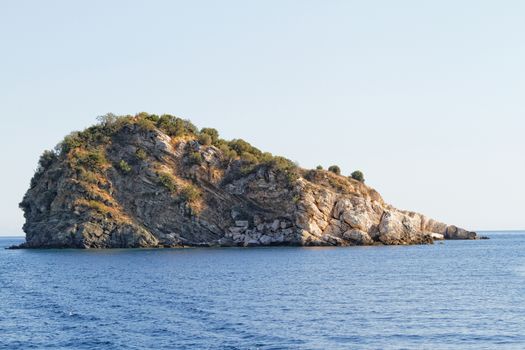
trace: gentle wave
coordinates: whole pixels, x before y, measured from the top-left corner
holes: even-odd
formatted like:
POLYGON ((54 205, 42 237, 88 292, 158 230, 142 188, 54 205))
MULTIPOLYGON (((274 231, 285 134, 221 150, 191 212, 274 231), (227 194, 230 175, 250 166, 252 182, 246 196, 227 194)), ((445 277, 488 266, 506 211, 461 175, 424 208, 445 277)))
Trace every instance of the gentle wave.
MULTIPOLYGON (((355 349, 462 349, 525 348, 525 234, 493 234, 489 232, 490 240, 470 241, 448 241, 444 244, 398 247, 312 249, 295 247, 92 251, 70 250, 0 250, 0 349, 101 349, 355 349)), ((19 243, 21 238, 0 238, 0 247, 19 243)))

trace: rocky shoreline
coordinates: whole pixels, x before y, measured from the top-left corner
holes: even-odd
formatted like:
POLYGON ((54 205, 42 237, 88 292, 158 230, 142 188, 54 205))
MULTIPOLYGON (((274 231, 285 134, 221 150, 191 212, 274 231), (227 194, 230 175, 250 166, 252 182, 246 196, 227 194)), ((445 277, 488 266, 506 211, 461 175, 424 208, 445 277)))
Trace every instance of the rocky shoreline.
POLYGON ((40 161, 38 169, 20 206, 25 211, 26 242, 18 248, 110 248, 216 246, 255 246, 278 245, 321 246, 428 244, 441 239, 477 239, 476 233, 433 220, 422 214, 397 209, 384 202, 378 192, 358 180, 322 169, 309 170, 300 168, 288 160, 262 152, 242 140, 222 141, 214 129, 197 130, 190 122, 170 116, 154 116, 143 113, 135 116, 106 117, 101 123, 82 132, 70 135, 51 152, 45 152, 40 161))

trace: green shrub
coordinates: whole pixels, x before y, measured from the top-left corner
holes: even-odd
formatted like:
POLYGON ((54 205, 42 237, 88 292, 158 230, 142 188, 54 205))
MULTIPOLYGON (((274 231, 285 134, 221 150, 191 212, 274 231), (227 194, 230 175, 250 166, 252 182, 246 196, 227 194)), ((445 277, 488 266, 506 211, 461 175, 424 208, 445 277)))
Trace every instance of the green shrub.
POLYGON ((190 120, 184 119, 178 119, 181 120, 186 133, 195 135, 196 134, 198 133, 198 129, 190 120))
POLYGON ((202 145, 203 145, 207 146, 212 144, 212 138, 211 136, 207 134, 203 134, 201 133, 198 137, 198 142, 202 145))
POLYGON ((228 160, 233 160, 237 158, 238 156, 237 152, 232 149, 225 143, 224 144, 220 144, 220 146, 218 146, 219 149, 222 153, 224 157, 228 160))
POLYGON ((119 169, 124 173, 130 173, 132 169, 130 165, 124 160, 121 160, 118 165, 119 169))
POLYGON ((165 114, 161 116, 157 122, 157 127, 159 128, 167 134, 171 136, 177 136, 182 135, 184 131, 181 126, 175 124, 175 117, 170 115, 165 114))
POLYGON ((257 164, 258 162, 258 160, 256 156, 248 152, 245 152, 241 154, 241 159, 245 162, 251 164, 257 164))
POLYGON ((173 194, 175 194, 177 190, 177 185, 174 177, 172 174, 164 172, 157 172, 157 175, 161 184, 173 194))
POLYGON ((39 160, 38 166, 38 170, 37 171, 39 172, 48 168, 53 162, 57 157, 56 153, 52 151, 48 150, 47 150, 42 153, 42 154, 39 160))
POLYGON ((117 120, 122 118, 112 113, 107 113, 107 114, 100 116, 99 116, 96 118, 99 122, 101 125, 105 127, 113 124, 117 122, 117 120))
POLYGON ((147 119, 149 117, 149 113, 145 112, 140 112, 135 115, 136 118, 143 119, 147 119))
POLYGON ((191 165, 201 165, 203 161, 203 158, 200 152, 194 151, 196 152, 191 152, 189 155, 189 160, 191 165))
POLYGON ((147 131, 151 131, 155 130, 156 126, 154 122, 152 120, 145 118, 141 118, 137 120, 136 124, 142 129, 147 131))
POLYGON ((110 214, 112 211, 111 207, 101 202, 94 200, 89 200, 85 201, 82 201, 81 204, 91 209, 95 210, 101 214, 106 215, 110 214))
POLYGON ((79 132, 73 132, 64 138, 63 140, 57 147, 60 151, 62 153, 66 154, 70 151, 83 145, 83 143, 79 135, 79 132))
POLYGON ((107 136, 111 136, 119 130, 124 126, 132 123, 132 119, 133 117, 129 115, 125 116, 118 116, 112 113, 107 114, 102 116, 97 117, 98 122, 99 120, 99 125, 95 126, 102 129, 103 133, 107 136))
POLYGON ((299 174, 295 171, 287 171, 286 174, 286 178, 289 184, 290 183, 294 182, 299 178, 299 174))
POLYGON ((274 158, 274 156, 269 152, 264 152, 261 156, 260 158, 260 162, 263 163, 267 163, 271 162, 274 158))
POLYGON ((98 184, 99 182, 99 176, 97 176, 97 174, 91 171, 83 169, 80 169, 80 171, 78 175, 78 179, 81 181, 93 184, 98 184))
POLYGON ((226 140, 222 139, 217 139, 214 143, 215 146, 220 149, 221 147, 226 146, 229 148, 228 142, 226 140))
POLYGON ((319 165, 316 167, 316 170, 323 170, 323 166, 319 165))
POLYGON ((248 163, 243 165, 242 165, 239 170, 241 175, 245 176, 251 173, 256 169, 256 165, 252 163, 248 163))
POLYGON ((262 155, 262 152, 258 149, 247 142, 241 139, 234 139, 228 143, 229 147, 233 150, 236 151, 237 154, 250 153, 259 159, 262 155))
POLYGON ((201 195, 201 193, 197 187, 191 184, 188 185, 183 187, 180 194, 182 200, 186 201, 187 202, 192 202, 198 199, 201 195))
POLYGON ((341 171, 339 167, 340 166, 335 165, 333 165, 328 168, 328 171, 332 172, 338 175, 342 174, 341 173, 341 171))
POLYGON ((351 173, 351 178, 353 179, 364 183, 365 182, 364 175, 361 171, 357 170, 351 173))
POLYGON ((144 118, 149 120, 156 124, 159 121, 160 117, 158 115, 152 114, 144 118))
POLYGON ((142 149, 138 149, 135 154, 137 158, 141 160, 145 160, 147 157, 147 153, 142 149))
POLYGON ((102 143, 106 143, 109 142, 111 134, 113 131, 104 127, 100 125, 94 125, 79 133, 79 136, 83 145, 87 147, 92 147, 102 143))
POLYGON ((169 135, 175 137, 187 135, 194 135, 198 133, 198 129, 190 121, 181 119, 171 115, 165 114, 160 116, 157 122, 157 127, 169 135))
POLYGON ((203 134, 207 135, 211 137, 211 143, 215 145, 216 143, 219 139, 219 134, 217 130, 213 128, 202 128, 201 130, 201 134, 203 134))
POLYGON ((78 132, 74 132, 65 137, 62 142, 57 145, 56 150, 60 153, 68 154, 72 150, 81 147, 88 148, 92 148, 97 146, 102 143, 106 143, 109 142, 111 134, 113 131, 113 129, 104 125, 95 125, 85 129, 84 131, 78 132))
POLYGON ((300 175, 298 169, 298 165, 292 161, 284 157, 280 156, 274 156, 270 161, 264 162, 266 164, 279 173, 284 175, 288 183, 290 184, 299 178, 300 175))
POLYGON ((85 168, 87 170, 95 171, 99 171, 104 170, 104 167, 109 164, 106 158, 104 150, 100 148, 93 149, 86 151, 76 152, 74 160, 77 166, 85 168))
POLYGON ((284 157, 280 156, 276 156, 272 158, 272 159, 269 163, 270 166, 277 170, 282 171, 289 171, 294 169, 297 168, 296 164, 290 160, 284 157))

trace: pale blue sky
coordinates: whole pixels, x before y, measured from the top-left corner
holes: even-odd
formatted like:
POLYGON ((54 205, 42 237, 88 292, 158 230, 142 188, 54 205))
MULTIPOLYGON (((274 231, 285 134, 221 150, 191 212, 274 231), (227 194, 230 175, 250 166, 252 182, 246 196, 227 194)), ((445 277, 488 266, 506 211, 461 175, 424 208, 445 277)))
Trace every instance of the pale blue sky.
POLYGON ((525 195, 524 133, 525 129, 525 2, 521 1, 195 1, 44 1, 4 0, 0 2, 0 53, 1 158, 0 235, 21 235, 22 214, 17 205, 26 190, 41 152, 54 146, 66 134, 94 123, 96 116, 110 112, 124 114, 140 112, 169 113, 191 119, 196 125, 216 127, 225 138, 242 137, 260 148, 295 160, 305 167, 339 164, 346 174, 356 169, 364 170, 368 184, 379 190, 387 201, 398 207, 422 212, 432 217, 472 229, 525 229, 524 201, 525 195))

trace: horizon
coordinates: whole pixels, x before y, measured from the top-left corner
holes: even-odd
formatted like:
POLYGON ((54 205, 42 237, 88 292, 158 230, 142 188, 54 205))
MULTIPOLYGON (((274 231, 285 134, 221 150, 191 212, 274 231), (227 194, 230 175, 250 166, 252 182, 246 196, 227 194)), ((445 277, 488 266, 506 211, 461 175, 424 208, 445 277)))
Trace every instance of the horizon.
POLYGON ((199 127, 214 127, 225 139, 242 138, 260 149, 298 162, 303 167, 339 165, 346 176, 358 169, 365 173, 366 184, 376 189, 387 202, 398 208, 419 212, 444 222, 480 232, 525 230, 520 208, 524 192, 525 164, 519 161, 525 142, 521 134, 525 128, 523 92, 525 51, 523 40, 525 4, 508 0, 505 7, 489 2, 466 1, 459 4, 450 0, 428 5, 414 1, 366 3, 336 1, 331 3, 289 1, 254 4, 232 1, 219 4, 208 2, 185 4, 160 1, 150 6, 137 1, 79 4, 62 1, 40 2, 0 3, 0 31, 7 54, 0 57, 4 75, 0 87, 4 110, 2 146, 2 198, 0 202, 0 236, 22 235, 23 212, 18 208, 42 152, 55 146, 66 135, 94 124, 99 114, 169 113, 190 120, 199 127))

